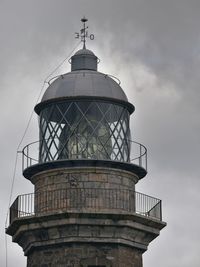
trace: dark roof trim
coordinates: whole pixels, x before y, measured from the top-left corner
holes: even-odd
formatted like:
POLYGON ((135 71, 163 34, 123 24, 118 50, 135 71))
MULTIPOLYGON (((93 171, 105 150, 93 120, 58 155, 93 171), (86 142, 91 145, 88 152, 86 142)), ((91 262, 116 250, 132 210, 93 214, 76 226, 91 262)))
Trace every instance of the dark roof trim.
POLYGON ((35 174, 52 169, 62 168, 81 167, 101 167, 110 168, 129 171, 137 175, 139 180, 146 176, 147 172, 145 169, 137 165, 131 163, 125 162, 114 161, 108 160, 81 159, 79 160, 60 160, 42 163, 33 165, 30 167, 26 168, 23 172, 24 177, 30 180, 35 174))
POLYGON ((121 105, 126 107, 130 113, 131 114, 134 112, 135 108, 131 103, 112 98, 103 97, 83 96, 73 96, 71 97, 63 97, 52 99, 45 101, 41 102, 35 106, 34 111, 39 115, 42 109, 46 108, 47 106, 52 104, 53 103, 63 102, 68 101, 97 101, 108 102, 121 105))

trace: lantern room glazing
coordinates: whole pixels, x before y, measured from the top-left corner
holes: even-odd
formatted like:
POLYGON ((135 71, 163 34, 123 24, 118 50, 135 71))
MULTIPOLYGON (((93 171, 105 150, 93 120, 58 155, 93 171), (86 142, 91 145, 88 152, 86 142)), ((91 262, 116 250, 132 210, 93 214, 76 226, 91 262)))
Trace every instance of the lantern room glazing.
POLYGON ((130 153, 130 145, 129 141, 130 137, 129 120, 129 111, 121 105, 115 103, 111 103, 107 101, 89 100, 68 100, 52 103, 43 109, 40 114, 40 138, 39 161, 40 163, 57 160, 91 159, 102 160, 111 160, 127 162, 129 161, 130 153))

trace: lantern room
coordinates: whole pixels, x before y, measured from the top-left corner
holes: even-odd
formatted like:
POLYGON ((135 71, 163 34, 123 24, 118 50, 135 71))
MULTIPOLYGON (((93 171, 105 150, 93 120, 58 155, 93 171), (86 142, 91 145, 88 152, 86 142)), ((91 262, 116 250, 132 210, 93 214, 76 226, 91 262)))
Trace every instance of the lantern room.
POLYGON ((77 52, 72 58, 72 72, 62 75, 49 86, 44 95, 41 102, 34 108, 39 116, 40 146, 39 163, 57 160, 80 159, 113 160, 129 162, 130 156, 130 140, 129 117, 134 110, 134 106, 128 102, 125 94, 117 82, 107 75, 96 71, 97 62, 97 58, 90 50, 82 49, 77 52))
MULTIPOLYGON (((39 117, 39 149, 38 164, 31 166, 25 166, 24 175, 27 178, 37 172, 47 168, 49 162, 54 162, 55 167, 74 165, 80 166, 83 162, 89 166, 104 165, 116 168, 123 167, 128 170, 136 171, 140 179, 146 175, 146 150, 144 146, 131 141, 129 124, 130 116, 134 111, 134 106, 128 100, 120 85, 119 81, 108 75, 97 71, 98 59, 93 52, 85 48, 77 51, 71 58, 71 72, 59 76, 51 82, 45 92, 40 103, 36 105, 35 110, 39 117), (134 157, 131 153, 133 146, 138 155, 134 157), (136 159, 138 164, 133 164, 132 159, 136 159)), ((32 158, 26 153, 30 150, 25 148, 24 153, 27 158, 32 158)))

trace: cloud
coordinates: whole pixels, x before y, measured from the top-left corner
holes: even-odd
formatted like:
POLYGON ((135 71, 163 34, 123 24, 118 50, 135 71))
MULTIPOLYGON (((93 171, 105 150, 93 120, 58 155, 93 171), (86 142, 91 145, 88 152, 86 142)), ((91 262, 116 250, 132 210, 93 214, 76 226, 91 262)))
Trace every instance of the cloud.
MULTIPOLYGON (((161 232, 161 236, 151 244, 148 252, 144 254, 144 266, 181 267, 195 267, 199 265, 198 238, 196 234, 197 224, 199 220, 198 205, 200 200, 198 189, 200 185, 198 169, 200 144, 199 140, 200 124, 199 116, 200 110, 199 70, 200 66, 200 34, 199 30, 200 18, 199 14, 200 6, 200 1, 196 0, 137 0, 113 1, 80 0, 72 1, 34 0, 2 1, 0 3, 0 59, 0 97, 1 128, 0 133, 1 141, 1 202, 2 214, 6 214, 16 150, 42 85, 45 78, 69 53, 77 43, 73 34, 80 29, 80 18, 84 15, 89 18, 89 30, 95 34, 95 40, 88 42, 87 46, 94 51, 101 60, 99 71, 112 74, 121 80, 121 84, 130 101, 136 106, 136 110, 131 119, 132 138, 145 144, 148 149, 148 176, 138 183, 137 190, 163 199, 163 210, 164 218, 168 223, 167 228, 161 232)), ((15 266, 17 261, 21 267, 26 265, 20 248, 9 241, 9 267, 15 266)), ((13 196, 31 191, 33 187, 22 177, 20 167, 17 174, 13 196)), ((22 145, 31 140, 35 141, 37 137, 37 116, 35 115, 30 127, 27 138, 22 145)), ((70 66, 67 62, 61 69, 66 72, 70 70, 70 66)), ((0 255, 2 263, 5 256, 5 249, 0 255)), ((5 228, 3 218, 1 222, 1 229, 5 228)), ((4 235, 1 230, 1 238, 3 243, 4 235)))

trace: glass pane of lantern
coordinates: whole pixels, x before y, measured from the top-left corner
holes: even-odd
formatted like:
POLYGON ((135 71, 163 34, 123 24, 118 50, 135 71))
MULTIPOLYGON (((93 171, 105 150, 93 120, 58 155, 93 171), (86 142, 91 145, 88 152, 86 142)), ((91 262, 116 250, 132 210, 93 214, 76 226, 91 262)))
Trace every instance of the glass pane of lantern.
POLYGON ((65 102, 55 103, 50 105, 41 111, 40 118, 40 162, 65 159, 91 159, 125 161, 129 161, 130 148, 129 139, 130 134, 129 125, 129 112, 125 107, 112 103, 96 101, 75 101, 73 102, 65 102))

